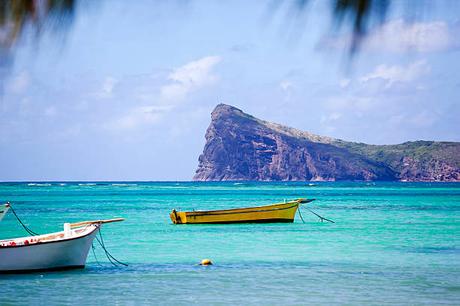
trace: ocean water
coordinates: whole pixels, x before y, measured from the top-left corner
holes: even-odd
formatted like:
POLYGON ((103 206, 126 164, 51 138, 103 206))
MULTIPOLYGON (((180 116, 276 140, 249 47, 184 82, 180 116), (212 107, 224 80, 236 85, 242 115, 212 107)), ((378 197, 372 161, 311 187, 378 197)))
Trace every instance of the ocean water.
MULTIPOLYGON (((134 183, 63 183, 0 183, 0 201, 10 201, 24 222, 37 232, 43 233, 62 230, 62 223, 124 216, 125 222, 103 225, 102 232, 108 250, 129 267, 113 267, 96 245, 96 257, 90 252, 85 270, 17 275, 0 275, 0 305, 33 304, 104 304, 127 305, 150 304, 175 305, 203 304, 220 305, 290 305, 323 304, 373 305, 394 304, 416 305, 441 304, 460 305, 460 184, 408 183, 232 183, 192 183, 188 182, 134 183), (269 204, 299 197, 317 198, 307 206, 337 223, 319 222, 318 218, 307 211, 302 211, 305 223, 297 216, 293 224, 175 225, 171 224, 168 213, 174 208, 183 210, 212 209, 269 204), (215 264, 207 267, 196 265, 204 258, 211 258, 215 264)), ((0 239, 26 235, 10 212, 0 224, 0 239)))

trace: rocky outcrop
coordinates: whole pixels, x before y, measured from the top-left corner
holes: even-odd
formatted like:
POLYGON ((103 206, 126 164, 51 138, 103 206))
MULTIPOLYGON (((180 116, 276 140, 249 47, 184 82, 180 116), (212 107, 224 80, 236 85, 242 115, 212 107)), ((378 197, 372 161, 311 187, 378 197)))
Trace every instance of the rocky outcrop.
POLYGON ((380 146, 349 142, 313 134, 255 118, 232 106, 219 104, 212 113, 211 123, 206 133, 206 143, 203 153, 199 158, 199 165, 193 180, 206 181, 237 180, 272 181, 297 181, 376 180, 435 181, 460 181, 460 144, 451 142, 412 142, 391 146, 380 146))

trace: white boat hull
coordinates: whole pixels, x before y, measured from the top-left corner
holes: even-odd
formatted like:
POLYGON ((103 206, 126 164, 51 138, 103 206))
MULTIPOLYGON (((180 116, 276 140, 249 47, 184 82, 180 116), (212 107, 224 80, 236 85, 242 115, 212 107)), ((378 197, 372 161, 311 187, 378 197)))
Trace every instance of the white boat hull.
POLYGON ((59 270, 75 268, 84 268, 88 253, 93 241, 99 230, 99 226, 92 226, 88 230, 78 236, 64 239, 41 242, 35 244, 0 247, 0 273, 10 273, 27 272, 51 270, 59 270))

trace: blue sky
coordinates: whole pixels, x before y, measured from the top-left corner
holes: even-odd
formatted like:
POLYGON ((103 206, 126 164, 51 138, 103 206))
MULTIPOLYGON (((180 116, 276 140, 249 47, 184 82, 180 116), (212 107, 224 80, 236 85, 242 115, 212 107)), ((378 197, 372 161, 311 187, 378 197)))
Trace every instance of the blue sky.
POLYGON ((403 8, 393 7, 386 22, 371 33, 352 62, 347 62, 347 36, 343 33, 331 33, 329 8, 326 1, 313 1, 303 20, 292 19, 287 8, 274 12, 268 10, 268 1, 182 1, 162 3, 135 0, 128 5, 121 1, 111 1, 80 8, 74 23, 61 42, 46 31, 38 43, 26 36, 18 46, 13 71, 4 85, 5 92, 1 102, 0 141, 0 181, 32 180, 191 180, 205 142, 204 135, 210 120, 210 112, 219 102, 234 105, 255 116, 319 134, 348 140, 378 144, 389 144, 421 139, 459 141, 460 93, 460 69, 458 5, 450 1, 438 2, 428 8, 429 13, 415 19, 403 8))

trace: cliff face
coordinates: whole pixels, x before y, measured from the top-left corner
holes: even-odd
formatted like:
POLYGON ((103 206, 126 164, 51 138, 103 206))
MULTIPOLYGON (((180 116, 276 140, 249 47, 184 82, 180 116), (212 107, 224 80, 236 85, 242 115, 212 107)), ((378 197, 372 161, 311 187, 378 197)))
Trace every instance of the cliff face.
POLYGON ((257 180, 268 181, 272 180, 313 181, 360 180, 455 181, 460 181, 460 143, 446 142, 411 142, 398 145, 384 146, 369 145, 344 141, 312 134, 255 118, 232 106, 219 104, 212 113, 212 121, 206 133, 206 143, 203 153, 199 158, 199 166, 193 179, 198 181, 243 180, 257 180))

